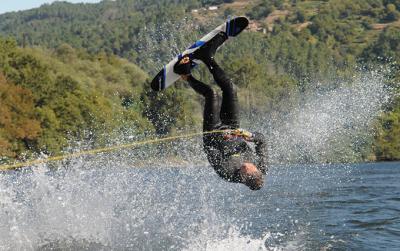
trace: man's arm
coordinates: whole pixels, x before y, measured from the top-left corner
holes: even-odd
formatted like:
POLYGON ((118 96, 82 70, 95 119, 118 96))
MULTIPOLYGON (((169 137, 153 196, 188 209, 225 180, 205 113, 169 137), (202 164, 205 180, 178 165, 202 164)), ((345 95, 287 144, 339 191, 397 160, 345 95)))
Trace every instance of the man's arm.
POLYGON ((241 164, 239 163, 235 163, 234 159, 230 157, 230 158, 226 159, 224 158, 222 152, 218 149, 212 146, 206 145, 204 148, 208 160, 211 165, 215 171, 219 176, 227 181, 232 182, 240 182, 238 172, 238 164, 241 164))
POLYGON ((221 159, 222 159, 220 151, 215 148, 211 146, 205 146, 204 148, 207 158, 209 162, 213 167, 216 166, 220 166, 221 164, 221 159))
POLYGON ((258 132, 254 132, 253 134, 252 132, 252 140, 255 144, 255 148, 256 154, 258 158, 258 162, 257 166, 263 174, 266 174, 268 170, 267 159, 267 147, 265 138, 263 134, 258 132))

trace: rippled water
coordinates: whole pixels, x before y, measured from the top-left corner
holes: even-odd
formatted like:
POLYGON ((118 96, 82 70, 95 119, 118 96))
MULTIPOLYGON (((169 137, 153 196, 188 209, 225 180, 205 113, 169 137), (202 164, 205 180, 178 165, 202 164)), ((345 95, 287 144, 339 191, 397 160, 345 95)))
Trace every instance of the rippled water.
POLYGON ((163 168, 156 167, 136 168, 125 163, 114 163, 113 167, 99 165, 97 160, 68 163, 69 167, 56 171, 52 171, 43 166, 30 170, 0 173, 0 250, 168 250, 384 250, 397 250, 400 245, 400 163, 388 163, 349 165, 273 166, 263 189, 255 193, 242 185, 224 182, 207 166, 194 166, 163 168))

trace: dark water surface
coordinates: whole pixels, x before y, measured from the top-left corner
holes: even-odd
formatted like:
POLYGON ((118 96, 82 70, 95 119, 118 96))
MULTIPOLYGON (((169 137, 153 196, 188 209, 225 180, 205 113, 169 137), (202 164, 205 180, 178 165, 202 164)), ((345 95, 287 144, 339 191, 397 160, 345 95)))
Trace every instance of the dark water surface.
POLYGON ((241 185, 224 182, 207 166, 176 168, 134 168, 121 164, 76 162, 68 164, 72 167, 53 172, 44 167, 23 171, 0 173, 0 250, 221 250, 400 250, 400 163, 387 163, 348 165, 273 166, 262 190, 254 192, 241 185))

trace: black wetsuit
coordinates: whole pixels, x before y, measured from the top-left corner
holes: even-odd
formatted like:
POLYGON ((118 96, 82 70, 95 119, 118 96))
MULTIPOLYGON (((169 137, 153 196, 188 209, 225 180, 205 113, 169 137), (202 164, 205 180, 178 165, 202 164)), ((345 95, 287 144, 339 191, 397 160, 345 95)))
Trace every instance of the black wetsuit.
MULTIPOLYGON (((253 143, 248 142, 241 138, 234 140, 228 140, 224 138, 224 133, 219 133, 205 134, 203 137, 203 144, 208 160, 218 174, 223 178, 231 182, 240 182, 241 180, 239 173, 241 163, 248 162, 255 164, 260 171, 265 174, 267 172, 266 157, 266 145, 264 137, 261 133, 254 132, 253 135, 253 143)), ((219 112, 219 100, 216 92, 209 86, 201 82, 190 76, 188 80, 191 87, 198 93, 205 97, 203 131, 238 129, 240 127, 238 98, 235 86, 226 75, 224 71, 220 68, 214 60, 211 60, 208 67, 218 85, 222 91, 222 104, 219 112)))

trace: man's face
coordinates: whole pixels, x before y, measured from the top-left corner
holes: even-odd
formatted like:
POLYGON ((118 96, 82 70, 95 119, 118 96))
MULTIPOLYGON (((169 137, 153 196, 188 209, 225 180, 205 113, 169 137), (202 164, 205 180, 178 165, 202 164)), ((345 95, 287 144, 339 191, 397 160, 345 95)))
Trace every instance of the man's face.
POLYGON ((254 164, 245 162, 245 163, 242 164, 240 171, 242 175, 251 175, 258 172, 259 171, 255 165, 254 164))
POLYGON ((263 181, 262 174, 253 163, 243 163, 240 170, 241 180, 242 178, 242 183, 246 184, 250 189, 254 190, 258 190, 262 187, 264 182, 263 181))

